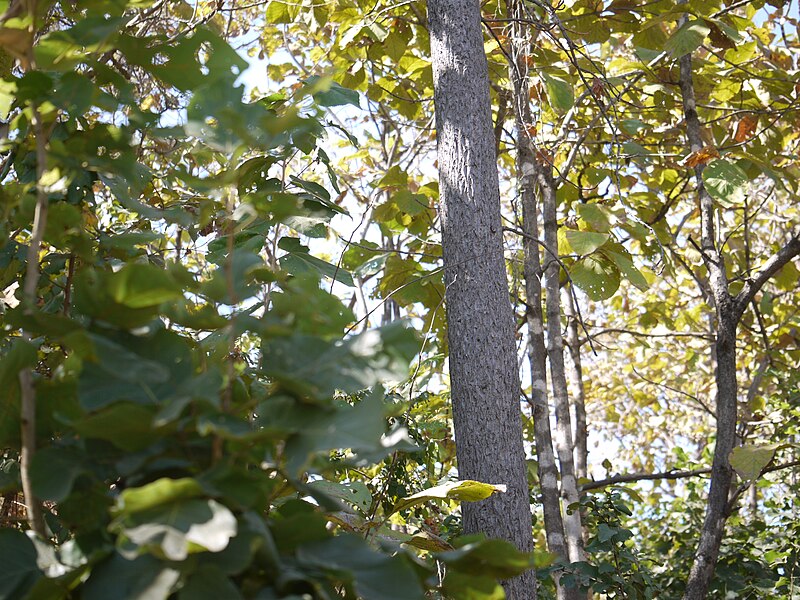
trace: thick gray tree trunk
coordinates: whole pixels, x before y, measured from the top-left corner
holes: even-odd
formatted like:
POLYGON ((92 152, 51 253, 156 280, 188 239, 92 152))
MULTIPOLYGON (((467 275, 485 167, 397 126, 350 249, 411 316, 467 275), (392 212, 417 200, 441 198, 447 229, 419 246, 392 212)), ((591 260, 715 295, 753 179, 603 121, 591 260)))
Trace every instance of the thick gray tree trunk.
MULTIPOLYGON (((520 386, 517 368, 513 318, 507 285, 500 212, 499 185, 491 116, 487 59, 484 55, 479 0, 429 0, 428 11, 434 81, 443 247, 450 354, 450 375, 459 477, 507 485, 507 492, 481 502, 461 505, 465 533, 483 532, 490 537, 506 539, 524 551, 532 551, 533 543, 520 407, 520 386)), ((508 598, 515 600, 536 598, 536 575, 531 571, 503 584, 508 598)))

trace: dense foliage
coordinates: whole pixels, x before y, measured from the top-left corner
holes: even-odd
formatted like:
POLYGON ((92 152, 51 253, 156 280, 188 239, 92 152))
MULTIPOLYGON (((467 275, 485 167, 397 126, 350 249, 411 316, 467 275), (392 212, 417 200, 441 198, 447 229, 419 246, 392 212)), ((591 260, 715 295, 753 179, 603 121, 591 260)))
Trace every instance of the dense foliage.
MULTIPOLYGON (((582 516, 586 559, 572 563, 546 551, 536 454, 528 462, 537 552, 527 556, 504 542, 462 536, 458 504, 503 492, 502 481, 462 482, 457 477, 451 421, 432 106, 433 85, 424 2, 183 2, 179 0, 99 0, 80 2, 0 2, 0 307, 0 598, 503 598, 499 581, 537 567, 541 597, 555 597, 558 585, 577 584, 607 598, 680 598, 703 523, 715 435, 715 314, 693 167, 705 165, 701 178, 712 197, 731 295, 737 295, 774 253, 798 236, 800 18, 792 2, 636 1, 523 2, 529 34, 524 61, 533 121, 515 129, 511 30, 505 3, 482 3, 504 211, 508 272, 521 355, 531 340, 523 326, 532 306, 524 285, 524 234, 516 152, 528 136, 557 177, 558 259, 565 296, 562 320, 543 323, 548 331, 565 329, 571 369, 570 396, 586 412, 590 445, 581 501, 562 509, 582 516), (686 141, 678 58, 691 54, 704 149, 692 152, 686 141)), ((710 598, 796 598, 800 550, 798 265, 789 260, 748 303, 737 332, 738 416, 731 509, 710 598)), ((530 367, 521 367, 526 438, 534 448, 530 367)))

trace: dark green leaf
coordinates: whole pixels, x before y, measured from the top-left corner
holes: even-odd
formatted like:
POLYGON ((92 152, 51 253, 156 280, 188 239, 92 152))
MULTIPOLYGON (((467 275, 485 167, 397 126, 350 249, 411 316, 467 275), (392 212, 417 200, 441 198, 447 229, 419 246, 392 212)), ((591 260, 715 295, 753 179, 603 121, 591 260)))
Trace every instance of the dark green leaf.
POLYGON ((311 255, 307 247, 302 245, 298 238, 284 237, 279 242, 279 247, 288 253, 280 259, 281 266, 290 273, 298 274, 313 270, 323 276, 328 277, 351 287, 355 286, 351 274, 341 267, 326 262, 311 255))
POLYGON ((181 589, 178 595, 178 600, 239 600, 244 598, 230 579, 217 567, 213 565, 207 565, 191 574, 187 582, 181 589))
POLYGON ((190 499, 172 502, 134 513, 124 520, 123 532, 125 539, 140 549, 153 552, 173 561, 184 561, 189 554, 203 551, 218 552, 224 550, 237 531, 237 522, 230 510, 214 500, 190 499))
POLYGON ((129 561, 116 553, 95 567, 82 590, 82 600, 107 600, 114 598, 129 600, 167 600, 180 575, 178 571, 174 570, 152 556, 143 555, 129 561))
POLYGON ((359 596, 365 600, 408 600, 423 599, 425 596, 410 562, 401 555, 389 557, 373 550, 363 539, 346 534, 325 541, 305 545, 298 549, 297 555, 300 562, 314 567, 331 571, 335 573, 349 572, 354 581, 355 589, 359 596))
POLYGON ((33 489, 38 498, 58 502, 63 500, 69 495, 77 478, 87 471, 88 457, 67 448, 51 446, 37 450, 31 465, 31 477, 33 489))
POLYGON ((37 552, 31 540, 23 533, 17 530, 3 527, 0 531, 0 566, 0 598, 6 598, 10 600, 16 598, 24 598, 26 593, 42 575, 37 565, 37 552))
POLYGON ((313 89, 318 90, 313 92, 313 96, 320 106, 328 107, 344 105, 352 105, 360 108, 359 94, 356 91, 345 88, 335 82, 328 82, 317 76, 313 76, 307 79, 307 85, 313 89))

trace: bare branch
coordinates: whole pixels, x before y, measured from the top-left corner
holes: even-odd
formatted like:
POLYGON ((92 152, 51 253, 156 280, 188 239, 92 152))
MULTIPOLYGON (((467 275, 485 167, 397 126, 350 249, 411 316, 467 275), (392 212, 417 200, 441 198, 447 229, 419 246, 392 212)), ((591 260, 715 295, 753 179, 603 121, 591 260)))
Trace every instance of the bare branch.
POLYGON ((800 230, 791 237, 793 238, 768 260, 754 278, 748 280, 741 292, 734 298, 735 306, 735 313, 739 318, 750 302, 771 277, 777 273, 780 269, 800 254, 800 230))
POLYGON ((660 480, 664 479, 673 480, 698 476, 710 473, 712 468, 705 468, 701 469, 680 471, 676 470, 671 470, 658 473, 636 473, 616 475, 606 479, 585 483, 580 487, 581 491, 588 491, 622 483, 626 483, 650 480, 660 480))

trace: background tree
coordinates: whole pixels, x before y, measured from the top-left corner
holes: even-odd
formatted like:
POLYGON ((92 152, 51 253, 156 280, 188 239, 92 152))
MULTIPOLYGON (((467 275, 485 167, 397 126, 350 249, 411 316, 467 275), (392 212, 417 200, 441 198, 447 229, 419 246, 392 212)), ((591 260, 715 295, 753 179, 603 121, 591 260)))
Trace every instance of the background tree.
MULTIPOLYGON (((15 3, 0 32, 3 231, 0 296, 3 309, 0 484, 3 552, 33 566, 31 546, 11 530, 27 527, 21 501, 18 373, 29 366, 37 402, 37 462, 64 476, 57 491, 30 478, 62 565, 12 576, 2 585, 53 587, 51 575, 73 573, 56 594, 122 566, 113 542, 131 558, 123 530, 137 527, 115 512, 123 494, 163 479, 201 481, 204 492, 191 498, 222 504, 241 524, 250 510, 270 533, 312 523, 304 511, 326 520, 339 550, 349 534, 367 539, 370 561, 403 543, 393 569, 413 553, 445 579, 417 573, 428 594, 500 594, 495 580, 526 569, 532 559, 486 545, 458 548, 462 524, 457 498, 474 497, 458 480, 447 367, 429 36, 425 2, 219 2, 80 5, 37 3, 37 22, 28 19, 30 3, 15 3), (312 357, 309 347, 336 347, 357 332, 359 352, 374 327, 407 315, 420 335, 410 371, 398 367, 391 379, 412 376, 372 403, 386 419, 367 422, 349 412, 365 397, 338 377, 319 394, 270 368, 276 356, 312 357), (305 461, 308 438, 282 422, 284 402, 323 424, 349 419, 374 440, 406 429, 418 452, 347 450, 353 438, 326 438, 294 474, 286 465, 305 461), (21 304, 38 182, 49 199, 34 303, 21 304), (168 386, 156 365, 178 354, 178 344, 189 349, 192 387, 168 386), (37 178, 33 107, 39 106, 47 141, 45 177, 37 178), (284 502, 308 497, 306 478, 344 502, 316 507, 284 502), (129 272, 159 284, 128 306, 129 272), (234 455, 235 467, 222 493, 212 467, 222 469, 234 455), (77 543, 95 552, 87 563, 65 558, 77 543), (232 489, 268 489, 249 505, 232 489), (229 295, 226 272, 250 280, 229 295), (107 381, 126 371, 141 387, 107 381), (235 88, 244 55, 255 65, 235 88), (145 380, 129 368, 146 358, 145 380), (119 423, 146 424, 121 434, 119 423), (158 355, 162 338, 177 346, 158 355)), ((516 318, 522 393, 536 402, 522 408, 537 549, 555 532, 542 508, 580 509, 586 561, 570 564, 536 553, 541 597, 559 594, 550 575, 609 596, 680 598, 684 592, 703 524, 717 433, 717 309, 709 289, 695 167, 701 165, 730 296, 734 297, 797 232, 797 42, 795 5, 759 2, 577 2, 482 5, 507 272, 516 318), (559 329, 572 355, 565 360, 580 505, 558 504, 559 478, 550 478, 542 434, 549 421, 524 352, 534 336, 559 329), (553 171, 561 306, 550 322, 524 327, 534 311, 537 277, 522 279, 537 247, 544 267, 552 260, 519 193, 533 189, 517 156, 533 149, 553 171), (681 57, 689 53, 702 148, 692 153, 681 95, 681 57), (524 142, 512 89, 527 84, 524 142), (585 398, 587 445, 582 445, 581 397, 585 398), (545 482, 557 501, 545 503, 545 482), (510 57, 525 67, 509 72, 510 57)), ((798 520, 797 260, 787 262, 746 305, 736 330, 736 418, 731 499, 707 596, 791 597, 798 555, 790 532, 798 520)), ((319 553, 310 557, 306 539, 279 547, 279 562, 222 563, 221 553, 195 553, 176 563, 149 541, 137 545, 141 570, 179 578, 163 594, 178 594, 200 571, 191 561, 211 559, 241 593, 370 594, 351 565, 338 564, 321 579, 319 553), (299 564, 305 580, 273 579, 299 564)), ((363 362, 337 358, 332 364, 361 373, 363 362)), ((387 381, 385 357, 376 361, 373 380, 387 381)), ((50 547, 37 544, 39 565, 48 564, 50 547)), ((254 543, 269 547, 262 532, 254 543)))

